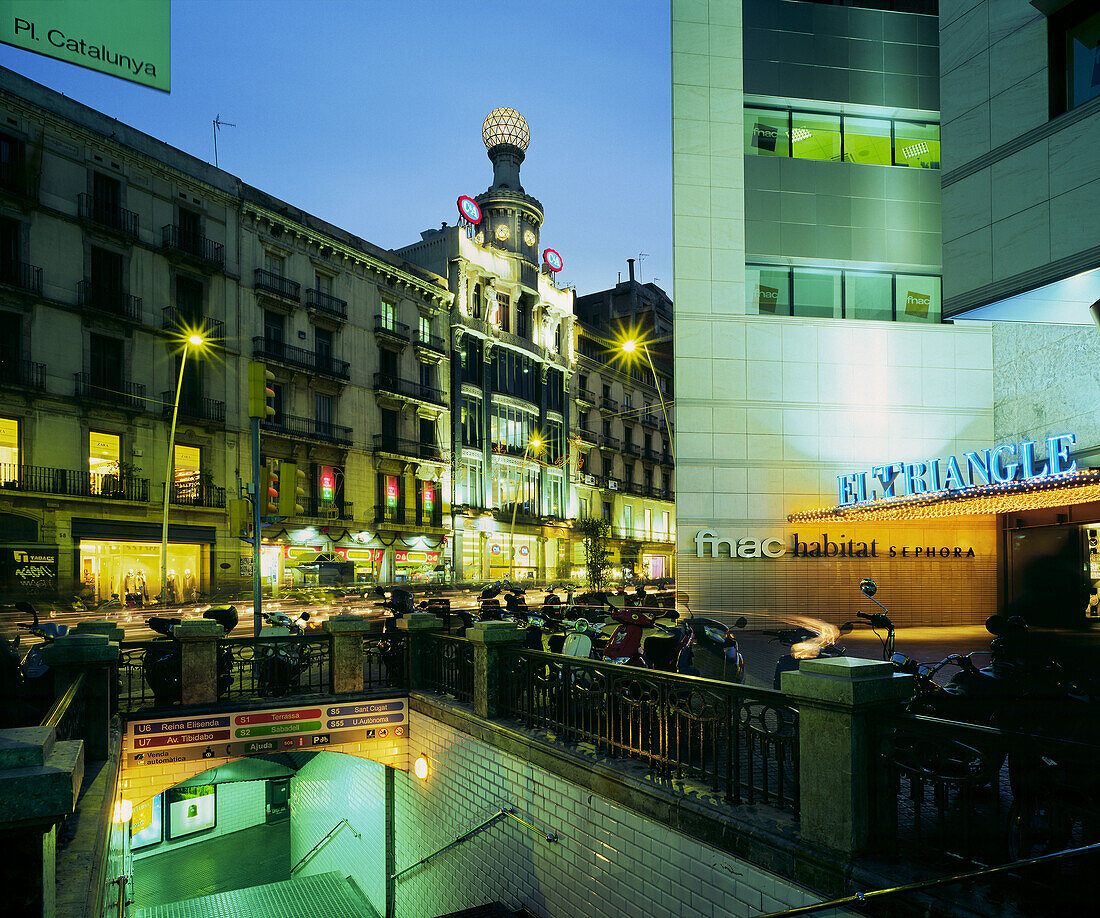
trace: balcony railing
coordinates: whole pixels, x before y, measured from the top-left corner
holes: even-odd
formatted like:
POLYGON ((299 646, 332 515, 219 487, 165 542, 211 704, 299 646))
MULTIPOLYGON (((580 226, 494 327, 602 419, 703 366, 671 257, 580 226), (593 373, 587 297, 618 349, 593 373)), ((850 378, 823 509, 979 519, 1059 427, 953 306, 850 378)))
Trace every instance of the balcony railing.
POLYGON ((595 405, 595 395, 591 390, 584 388, 579 388, 577 392, 576 398, 581 401, 595 405))
POLYGON ((306 502, 303 513, 298 516, 324 520, 353 520, 353 504, 347 501, 339 502, 331 499, 311 498, 306 502))
POLYGON ((643 415, 641 421, 644 426, 653 429, 660 429, 660 421, 656 416, 650 415, 643 415))
POLYGON ((644 449, 643 457, 646 461, 654 463, 659 462, 661 454, 660 451, 650 447, 644 449))
POLYGON ((196 506, 211 508, 226 508, 226 489, 197 481, 192 482, 172 482, 170 501, 173 505, 196 506))
POLYGON ((632 442, 628 441, 622 444, 622 451, 624 455, 635 457, 640 456, 641 450, 641 446, 632 442))
POLYGON ((347 302, 317 289, 308 289, 306 296, 306 304, 308 309, 319 313, 323 315, 343 320, 347 318, 347 302))
POLYGON ((655 499, 672 501, 674 498, 674 492, 672 488, 667 489, 655 486, 647 486, 647 496, 655 499))
POLYGON ((96 199, 92 194, 82 193, 78 195, 78 205, 80 218, 130 237, 136 238, 138 234, 138 215, 134 212, 124 209, 120 206, 96 199))
POLYGON ((600 401, 600 409, 607 411, 617 411, 619 406, 617 400, 606 396, 601 396, 600 401))
POLYGON ((208 341, 215 343, 225 342, 225 324, 221 321, 208 316, 188 314, 174 306, 167 306, 162 311, 162 328, 177 330, 196 330, 208 341))
POLYGON ((224 246, 204 236, 183 230, 178 226, 169 224, 162 228, 162 246, 188 256, 201 262, 208 266, 220 269, 224 268, 225 262, 224 246))
POLYGON ((622 490, 628 493, 640 496, 646 496, 648 488, 643 482, 633 482, 627 481, 622 486, 622 490))
POLYGON ((119 380, 108 380, 94 379, 90 373, 74 373, 75 385, 75 397, 100 402, 136 411, 146 411, 145 386, 119 380))
MULTIPOLYGON (((225 410, 226 403, 203 397, 181 398, 179 405, 178 416, 190 419, 204 421, 219 425, 224 425, 226 417, 225 410)), ((161 394, 162 408, 162 415, 167 419, 171 418, 174 402, 174 391, 166 391, 161 394)))
POLYGON ((374 520, 375 524, 394 523, 404 523, 406 516, 403 504, 398 504, 397 506, 381 505, 376 505, 375 509, 374 520))
POLYGON ((619 438, 609 435, 602 435, 599 439, 599 444, 601 449, 612 450, 620 450, 621 442, 619 438))
POLYGON ((42 271, 40 267, 17 261, 0 262, 0 283, 17 288, 38 295, 42 294, 42 271))
POLYGON ((256 291, 267 293, 287 299, 299 302, 301 286, 299 283, 268 270, 257 268, 254 272, 254 287, 256 291))
POLYGON ((15 386, 45 390, 45 365, 5 355, 0 352, 0 385, 15 386))
POLYGON ((321 375, 348 380, 350 367, 348 362, 271 339, 261 336, 253 337, 253 357, 274 361, 294 368, 321 375))
POLYGON ((113 474, 92 473, 88 470, 63 469, 4 463, 0 465, 0 493, 9 491, 118 500, 148 501, 149 479, 113 474))
POLYGON ((660 458, 660 463, 665 465, 672 466, 674 465, 674 459, 671 453, 667 452, 662 452, 660 458))
POLYGON ((140 321, 142 316, 142 299, 125 292, 120 285, 95 282, 90 279, 86 279, 78 283, 78 299, 80 307, 123 317, 135 321, 140 321))
POLYGON ((341 445, 352 445, 352 433, 351 428, 309 418, 285 414, 281 416, 261 421, 260 427, 268 432, 306 439, 317 439, 341 445))
POLYGON ((578 427, 576 433, 579 438, 587 442, 593 443, 597 443, 599 439, 596 434, 592 431, 582 427, 578 427))
POLYGON ((376 434, 373 439, 375 452, 385 452, 397 455, 436 461, 442 461, 442 451, 440 447, 433 444, 376 434))
POLYGON ((441 390, 435 387, 422 384, 382 373, 374 373, 374 389, 440 405, 444 404, 441 390))
POLYGON ((409 341, 410 335, 410 329, 408 325, 400 322, 395 321, 392 317, 381 314, 376 314, 374 329, 375 333, 382 334, 404 341, 409 341))
POLYGON ((415 342, 417 346, 436 351, 441 353, 445 353, 445 343, 442 337, 422 332, 418 330, 416 336, 415 342))

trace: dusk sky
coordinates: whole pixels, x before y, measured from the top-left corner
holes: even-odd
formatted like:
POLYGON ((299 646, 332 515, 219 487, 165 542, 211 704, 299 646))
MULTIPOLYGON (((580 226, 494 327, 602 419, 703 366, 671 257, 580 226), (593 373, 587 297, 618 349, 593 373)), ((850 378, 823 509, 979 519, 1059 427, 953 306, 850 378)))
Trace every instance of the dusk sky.
POLYGON ((485 191, 493 174, 481 138, 482 120, 493 107, 515 107, 529 120, 532 139, 522 171, 523 188, 542 203, 547 214, 541 242, 560 251, 566 264, 559 280, 585 293, 613 285, 629 258, 646 252, 639 279, 657 281, 671 293, 670 45, 667 0, 468 0, 462 3, 439 0, 215 0, 174 0, 172 16, 172 91, 170 95, 2 45, 0 64, 212 163, 214 116, 237 126, 223 128, 218 137, 219 165, 247 182, 388 249, 417 241, 421 230, 457 221, 456 198, 485 191))

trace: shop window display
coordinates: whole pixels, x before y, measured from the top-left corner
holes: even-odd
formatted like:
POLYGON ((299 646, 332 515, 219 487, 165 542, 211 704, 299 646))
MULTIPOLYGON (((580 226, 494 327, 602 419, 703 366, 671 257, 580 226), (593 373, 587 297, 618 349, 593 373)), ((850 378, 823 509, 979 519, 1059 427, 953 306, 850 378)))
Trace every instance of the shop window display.
POLYGON ((17 480, 18 473, 17 471, 20 460, 19 455, 19 422, 15 419, 0 417, 0 483, 11 480, 17 480))
MULTIPOLYGON (((160 574, 161 543, 149 543, 85 540, 80 543, 80 567, 83 592, 97 602, 113 598, 130 607, 138 608, 155 599, 161 594, 160 574)), ((168 547, 164 601, 171 603, 183 603, 197 601, 203 592, 204 555, 209 550, 198 544, 170 543, 168 547)))

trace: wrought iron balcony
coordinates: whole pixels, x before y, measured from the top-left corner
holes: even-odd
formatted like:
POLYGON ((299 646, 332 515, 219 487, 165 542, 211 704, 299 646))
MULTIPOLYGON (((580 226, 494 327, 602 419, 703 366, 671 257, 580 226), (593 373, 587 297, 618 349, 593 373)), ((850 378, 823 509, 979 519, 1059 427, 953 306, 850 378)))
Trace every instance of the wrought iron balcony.
POLYGON ((582 427, 578 427, 576 431, 576 435, 585 442, 593 443, 594 444, 598 442, 599 437, 592 431, 582 427))
POLYGON ((306 296, 306 303, 307 309, 325 316, 341 320, 347 320, 347 302, 317 289, 308 289, 306 296))
POLYGON ((655 416, 647 414, 642 416, 641 422, 645 426, 652 429, 660 429, 660 424, 659 419, 655 416))
POLYGON ((641 454, 641 448, 639 445, 629 441, 625 441, 622 446, 622 451, 624 455, 635 457, 639 457, 641 454))
POLYGON ((647 492, 647 486, 643 483, 630 481, 623 484, 622 489, 628 493, 634 494, 640 496, 646 496, 647 492))
POLYGON ((621 443, 619 438, 609 435, 602 435, 599 439, 599 445, 601 449, 608 450, 612 450, 616 451, 620 449, 621 443))
POLYGON ((353 502, 318 498, 309 498, 306 503, 302 514, 296 516, 301 517, 307 517, 311 519, 328 520, 353 520, 353 502))
POLYGON ((660 451, 650 447, 645 449, 643 455, 644 460, 648 462, 655 463, 659 462, 661 454, 660 451))
POLYGON ((623 484, 621 480, 614 476, 609 475, 600 478, 600 487, 606 490, 619 491, 623 490, 623 484))
POLYGON ((301 285, 297 282, 271 271, 259 268, 254 270, 254 290, 297 302, 300 302, 300 295, 301 285))
POLYGON ((405 397, 427 402, 442 406, 444 404, 442 392, 438 388, 407 380, 379 372, 374 374, 374 390, 390 393, 405 397))
POLYGON ((78 372, 74 374, 76 398, 99 402, 134 411, 145 411, 147 407, 145 395, 145 386, 124 381, 93 378, 92 374, 78 372))
POLYGON ((261 420, 260 426, 265 431, 302 439, 315 439, 342 445, 352 446, 352 429, 329 422, 308 418, 284 414, 267 420, 261 420))
POLYGON ((435 351, 441 353, 445 353, 445 343, 442 337, 423 332, 418 329, 415 340, 415 344, 419 347, 435 351))
POLYGON ((183 230, 178 226, 170 224, 162 227, 162 247, 187 256, 205 267, 223 269, 225 264, 224 246, 202 235, 183 230))
POLYGON ((147 501, 149 492, 149 480, 126 475, 93 473, 88 470, 74 470, 14 464, 0 464, 0 493, 8 491, 116 500, 147 501))
MULTIPOLYGON (((182 398, 179 404, 178 417, 208 422, 215 425, 223 426, 225 422, 225 403, 204 397, 182 398)), ((174 401, 174 391, 164 391, 161 396, 162 406, 162 414, 165 419, 170 419, 173 411, 174 401)))
POLYGON ((586 388, 578 388, 576 396, 576 399, 591 405, 595 405, 596 401, 596 397, 592 391, 586 388))
POLYGON ((142 299, 125 292, 120 284, 98 282, 90 279, 86 279, 78 283, 78 300, 81 307, 141 322, 142 314, 142 299))
POLYGON ((0 265, 0 283, 40 296, 42 292, 42 271, 40 267, 17 261, 2 261, 0 265))
POLYGON ((185 506, 197 506, 211 508, 226 508, 226 489, 198 481, 191 482, 173 482, 170 497, 170 503, 185 506))
POLYGON ((120 206, 96 199, 92 194, 82 193, 78 195, 78 210, 80 219, 84 220, 132 238, 138 238, 138 215, 134 212, 124 209, 120 206))
POLYGON ((440 447, 434 444, 376 434, 373 439, 375 452, 384 452, 396 455, 435 461, 442 461, 442 451, 440 447))
POLYGON ((261 336, 253 337, 253 357, 279 363, 297 369, 316 374, 346 380, 350 379, 350 363, 325 354, 321 354, 261 336))
POLYGON ((671 488, 667 489, 655 486, 647 486, 647 496, 655 499, 672 501, 674 498, 674 492, 671 488))
POLYGON ((674 466, 674 458, 671 453, 667 452, 662 452, 660 459, 660 463, 664 465, 670 466, 674 466))
POLYGON ((209 343, 220 344, 225 341, 225 324, 221 321, 208 316, 188 314, 174 306, 167 306, 162 311, 162 328, 176 330, 194 329, 200 333, 209 343))
POLYGON ((376 334, 384 335, 388 337, 406 342, 410 340, 410 329, 408 325, 400 322, 395 321, 392 317, 381 314, 376 314, 374 330, 376 334))
POLYGON ((600 401, 600 406, 601 410, 614 412, 618 410, 619 404, 615 399, 605 396, 601 396, 600 401))
POLYGON ((383 505, 376 505, 375 509, 374 518, 375 524, 398 523, 404 523, 406 516, 403 503, 395 506, 383 505))
POLYGON ((9 356, 0 351, 0 385, 45 390, 45 365, 9 356))

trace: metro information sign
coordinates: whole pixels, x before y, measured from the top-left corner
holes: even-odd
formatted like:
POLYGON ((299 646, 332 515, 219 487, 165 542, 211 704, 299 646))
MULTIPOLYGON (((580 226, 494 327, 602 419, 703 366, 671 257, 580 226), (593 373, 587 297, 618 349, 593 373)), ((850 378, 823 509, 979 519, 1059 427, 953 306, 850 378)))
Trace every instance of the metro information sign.
POLYGON ((126 724, 127 767, 155 767, 184 761, 304 750, 350 742, 388 744, 408 740, 408 712, 406 699, 379 699, 289 708, 281 708, 151 720, 131 720, 126 724))

